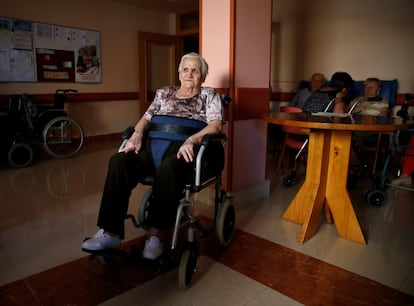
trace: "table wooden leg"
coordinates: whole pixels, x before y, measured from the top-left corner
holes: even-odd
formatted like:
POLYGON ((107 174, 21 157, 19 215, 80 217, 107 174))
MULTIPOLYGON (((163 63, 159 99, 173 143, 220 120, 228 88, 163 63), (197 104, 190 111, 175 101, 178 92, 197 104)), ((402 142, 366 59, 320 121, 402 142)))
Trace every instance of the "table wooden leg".
POLYGON ((312 131, 310 134, 306 177, 304 183, 284 213, 282 218, 303 225, 297 239, 299 243, 303 243, 310 239, 316 232, 320 219, 322 209, 325 203, 325 212, 328 224, 335 222, 339 236, 362 244, 366 244, 362 231, 347 192, 346 187, 351 140, 351 132, 345 131, 321 132, 323 131, 312 131))
POLYGON ((306 177, 304 183, 288 207, 283 216, 284 219, 297 223, 302 224, 302 228, 298 238, 298 242, 303 243, 312 237, 315 233, 319 224, 320 216, 325 200, 325 196, 329 147, 330 139, 330 135, 321 131, 312 131, 310 134, 308 153, 306 177))
POLYGON ((331 136, 331 142, 329 156, 329 163, 327 175, 326 198, 326 202, 332 214, 339 236, 365 245, 366 241, 363 234, 351 201, 346 188, 351 141, 352 133, 349 131, 332 131, 331 136))

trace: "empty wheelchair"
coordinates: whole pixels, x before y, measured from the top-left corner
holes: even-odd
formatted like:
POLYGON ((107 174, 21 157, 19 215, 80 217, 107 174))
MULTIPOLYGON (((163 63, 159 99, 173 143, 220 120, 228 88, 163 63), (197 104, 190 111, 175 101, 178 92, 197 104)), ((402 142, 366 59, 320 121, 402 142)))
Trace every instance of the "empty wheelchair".
POLYGON ((7 159, 10 165, 17 168, 26 167, 32 164, 35 154, 37 148, 42 148, 51 156, 57 158, 67 158, 73 156, 81 149, 84 139, 84 134, 82 129, 78 123, 70 117, 68 112, 64 108, 64 104, 67 92, 77 92, 69 89, 67 90, 56 90, 54 98, 54 104, 50 106, 35 105, 32 96, 26 94, 18 95, 12 95, 9 100, 9 105, 6 116, 3 123, 7 128, 2 141, 7 155, 7 159))
MULTIPOLYGON (((221 173, 224 167, 224 150, 227 139, 224 134, 212 134, 204 136, 195 157, 194 164, 194 171, 184 189, 181 200, 177 209, 170 248, 164 251, 163 255, 155 261, 156 269, 160 271, 166 271, 178 265, 178 286, 184 289, 188 287, 196 267, 199 249, 199 239, 203 239, 212 233, 215 233, 221 246, 225 247, 230 244, 234 234, 236 213, 231 199, 222 188, 222 178, 221 173), (194 210, 196 205, 194 195, 211 186, 214 186, 214 222, 210 227, 206 227, 197 221, 194 210)), ((185 140, 189 135, 184 135, 181 128, 176 128, 176 120, 180 121, 181 127, 191 120, 182 118, 179 119, 167 116, 153 116, 151 122, 157 128, 148 131, 147 136, 151 138, 152 143, 157 140, 168 143, 168 139, 185 140)), ((147 229, 146 222, 152 194, 152 188, 150 187, 144 194, 140 202, 136 215, 127 215, 125 219, 130 219, 136 228, 147 229)), ((112 259, 114 255, 118 254, 119 250, 104 250, 91 253, 91 258, 98 256, 104 263, 112 259)), ((123 140, 119 151, 123 151, 123 147, 134 131, 132 127, 126 130, 122 136, 123 140)), ((147 177, 141 183, 148 186, 153 186, 153 177, 147 177)), ((141 254, 137 253, 137 249, 133 249, 133 254, 140 259, 141 254)), ((149 260, 142 259, 147 265, 149 260)))

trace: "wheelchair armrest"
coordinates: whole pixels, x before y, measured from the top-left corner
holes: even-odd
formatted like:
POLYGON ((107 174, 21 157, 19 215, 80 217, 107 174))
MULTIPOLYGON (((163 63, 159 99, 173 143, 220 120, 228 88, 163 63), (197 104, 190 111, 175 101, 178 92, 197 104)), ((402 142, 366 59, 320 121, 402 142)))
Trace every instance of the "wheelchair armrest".
POLYGON ((118 150, 118 152, 122 152, 123 151, 128 140, 131 137, 135 130, 134 127, 130 126, 124 131, 121 137, 122 138, 122 142, 118 150))
POLYGON ((217 134, 207 134, 203 136, 201 143, 200 148, 197 154, 195 162, 195 184, 194 188, 197 190, 200 189, 202 182, 202 164, 205 152, 205 151, 210 144, 214 142, 220 142, 224 148, 226 144, 227 140, 227 138, 225 134, 221 133, 217 134))
MULTIPOLYGON (((195 161, 195 181, 194 190, 200 190, 201 188, 202 180, 203 160, 207 147, 213 143, 220 142, 224 149, 227 142, 227 137, 223 132, 218 134, 208 134, 204 135, 201 141, 200 148, 197 154, 195 161)), ((122 152, 128 140, 134 132, 134 127, 129 126, 123 133, 121 137, 122 137, 122 142, 117 152, 122 152)), ((149 181, 145 184, 151 185, 153 181, 149 181)))
POLYGON ((224 143, 222 142, 226 142, 227 139, 225 134, 223 133, 220 133, 216 134, 208 134, 204 135, 201 141, 201 146, 206 145, 212 141, 219 141, 223 143, 224 146, 224 143))

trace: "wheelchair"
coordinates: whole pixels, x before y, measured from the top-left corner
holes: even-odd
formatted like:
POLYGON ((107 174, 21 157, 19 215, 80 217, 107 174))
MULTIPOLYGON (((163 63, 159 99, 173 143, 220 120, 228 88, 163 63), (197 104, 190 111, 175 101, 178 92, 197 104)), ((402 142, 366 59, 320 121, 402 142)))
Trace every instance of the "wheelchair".
POLYGON ((57 158, 68 158, 74 155, 80 150, 83 145, 84 139, 84 134, 80 125, 70 117, 68 112, 64 108, 64 104, 67 92, 78 92, 75 90, 70 89, 62 90, 60 89, 55 91, 54 100, 54 104, 49 106, 37 105, 33 104, 33 97, 27 94, 9 96, 9 106, 6 111, 7 115, 2 117, 4 126, 2 140, 3 150, 7 157, 8 163, 15 168, 21 168, 26 167, 32 164, 38 148, 42 148, 51 156, 57 158))
MULTIPOLYGON (((406 130, 396 131, 392 134, 387 155, 380 176, 376 177, 375 186, 372 188, 365 190, 364 195, 364 200, 369 204, 373 206, 379 207, 385 204, 387 198, 386 193, 387 188, 391 188, 400 189, 413 192, 414 188, 410 187, 393 185, 387 175, 389 171, 389 166, 393 163, 393 159, 396 159, 396 163, 391 168, 394 175, 398 177, 401 173, 401 165, 403 156, 410 153, 405 152, 406 149, 414 150, 414 146, 409 145, 409 139, 414 133, 414 129, 408 129, 406 130)), ((401 108, 396 115, 404 119, 409 117, 408 113, 409 101, 414 99, 414 96, 410 94, 405 94, 405 101, 401 108)))
MULTIPOLYGON (((155 265, 158 271, 164 272, 178 265, 178 286, 182 289, 188 288, 196 268, 199 246, 199 239, 204 239, 215 231, 219 244, 223 247, 229 246, 235 231, 236 212, 231 199, 222 188, 222 177, 221 173, 224 167, 224 150, 227 140, 225 134, 210 134, 204 136, 194 162, 194 173, 187 183, 183 192, 183 197, 178 206, 173 231, 170 248, 165 250, 163 255, 154 262, 143 259, 135 247, 131 250, 138 260, 142 260, 146 266, 155 265), (194 195, 214 184, 214 223, 209 227, 203 226, 194 215, 194 195), (214 165, 208 162, 214 156, 214 165), (184 241, 178 242, 181 234, 184 241)), ((152 193, 153 177, 147 177, 141 183, 150 187, 144 194, 140 202, 137 215, 128 214, 124 220, 131 220, 136 228, 148 229, 146 223, 149 203, 152 193)), ((113 257, 120 254, 120 250, 109 249, 95 252, 88 251, 92 260, 96 255, 101 262, 105 264, 111 261, 113 257)), ((134 127, 128 127, 122 136, 122 142, 118 151, 121 152, 127 141, 134 131, 134 127)), ((167 124, 169 130, 176 132, 174 128, 167 124)), ((154 116, 151 122, 157 117, 167 117, 165 116, 154 116)))
MULTIPOLYGON (((414 188, 402 186, 399 186, 391 184, 390 180, 387 176, 390 169, 389 168, 390 164, 393 175, 398 176, 400 175, 402 159, 405 154, 405 149, 414 149, 414 147, 410 146, 407 139, 407 144, 401 143, 401 138, 402 134, 410 136, 414 131, 414 129, 409 129, 405 130, 399 131, 398 130, 391 134, 382 171, 381 171, 380 175, 375 175, 375 166, 373 172, 373 182, 372 186, 365 189, 363 193, 363 200, 368 204, 374 207, 381 207, 386 203, 387 197, 386 191, 388 187, 410 191, 414 191, 414 188)), ((408 118, 408 109, 409 105, 408 101, 414 99, 414 97, 409 94, 405 94, 405 101, 400 110, 395 114, 399 117, 406 119, 408 118)), ((376 163, 374 160, 374 166, 376 163)), ((366 165, 364 165, 365 169, 366 165)))
MULTIPOLYGON (((294 167, 287 173, 281 174, 281 183, 284 187, 288 188, 294 186, 297 182, 297 164, 301 157, 302 153, 306 152, 309 141, 309 139, 304 132, 299 129, 295 127, 287 126, 283 126, 282 129, 285 134, 285 137, 282 149, 281 156, 278 163, 278 170, 280 170, 283 162, 282 158, 285 151, 285 147, 289 147, 297 150, 294 160, 294 167)), ((291 112, 296 113, 302 111, 301 109, 294 107, 282 107, 280 111, 283 112, 291 112)), ((336 98, 332 98, 329 102, 323 111, 323 112, 327 112, 332 106, 336 98)), ((348 112, 351 113, 353 109, 356 105, 348 112)))

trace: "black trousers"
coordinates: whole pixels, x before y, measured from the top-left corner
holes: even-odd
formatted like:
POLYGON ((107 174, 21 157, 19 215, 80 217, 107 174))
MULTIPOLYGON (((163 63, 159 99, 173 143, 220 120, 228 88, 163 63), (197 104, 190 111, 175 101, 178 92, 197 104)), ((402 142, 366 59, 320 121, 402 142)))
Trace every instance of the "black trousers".
POLYGON ((176 155, 182 143, 181 141, 173 141, 167 150, 160 166, 155 169, 150 148, 150 140, 147 140, 137 155, 133 152, 125 153, 117 153, 112 156, 109 162, 108 171, 101 202, 97 225, 102 228, 112 233, 117 234, 124 238, 125 231, 124 226, 124 220, 128 210, 129 199, 133 188, 147 176, 154 175, 153 195, 150 200, 147 223, 148 226, 160 229, 166 229, 172 227, 175 221, 176 212, 179 202, 183 195, 185 184, 189 182, 194 171, 194 163, 188 163, 183 159, 177 159, 176 155))

